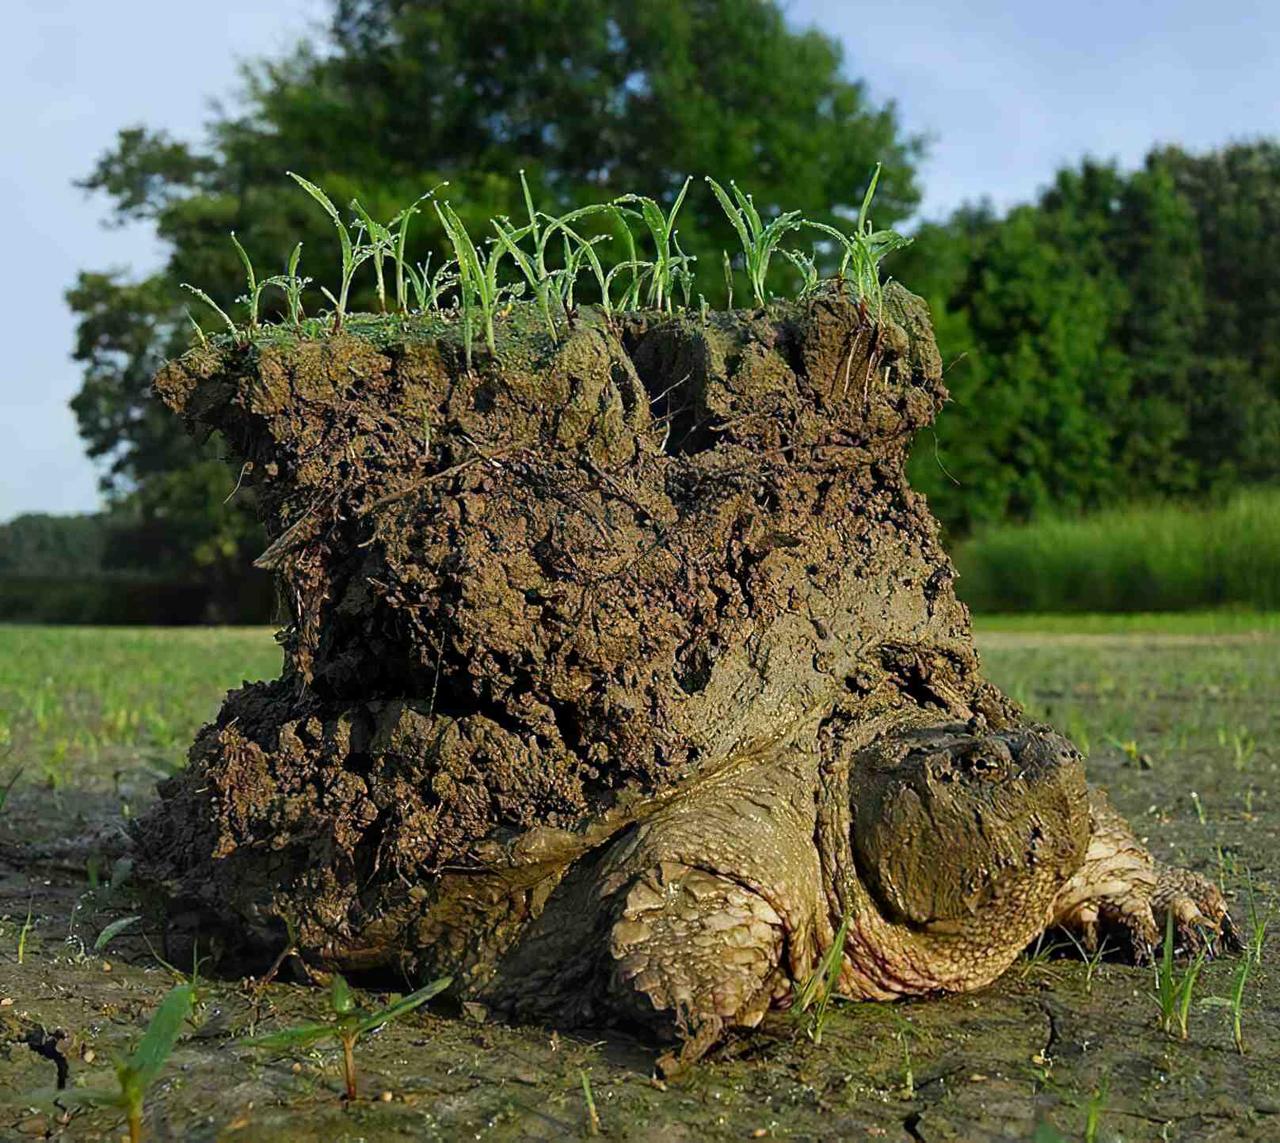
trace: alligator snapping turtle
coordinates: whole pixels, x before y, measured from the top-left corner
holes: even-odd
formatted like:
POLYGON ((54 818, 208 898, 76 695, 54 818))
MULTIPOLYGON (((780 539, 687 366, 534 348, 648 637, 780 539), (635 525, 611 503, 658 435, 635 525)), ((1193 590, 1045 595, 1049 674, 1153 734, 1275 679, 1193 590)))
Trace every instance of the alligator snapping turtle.
POLYGON ((225 434, 274 540, 261 562, 275 569, 288 610, 283 678, 234 692, 137 832, 142 874, 165 887, 173 942, 213 933, 228 965, 263 966, 287 946, 317 968, 453 975, 457 992, 505 1015, 567 1024, 633 1020, 679 1034, 690 1059, 730 1026, 752 1026, 810 976, 843 929, 838 992, 855 999, 974 989, 993 981, 1046 926, 1067 926, 1092 945, 1103 928, 1125 934, 1135 956, 1149 955, 1171 914, 1183 936, 1231 934, 1222 894, 1201 876, 1158 864, 1084 776, 1078 751, 1047 727, 1025 724, 1014 705, 981 678, 968 618, 927 506, 903 475, 909 441, 943 406, 942 370, 923 302, 890 285, 880 320, 836 294, 736 314, 606 316, 585 310, 556 345, 518 305, 501 325, 497 354, 468 366, 458 332, 443 320, 383 318, 334 336, 264 335, 256 345, 196 349, 161 372, 156 390, 195 427, 225 434))

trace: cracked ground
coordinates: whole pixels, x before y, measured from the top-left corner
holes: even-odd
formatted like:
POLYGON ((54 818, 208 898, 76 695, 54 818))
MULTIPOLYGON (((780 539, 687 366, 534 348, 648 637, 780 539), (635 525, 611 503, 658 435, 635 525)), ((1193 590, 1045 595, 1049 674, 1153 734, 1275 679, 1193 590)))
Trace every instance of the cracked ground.
MULTIPOLYGON (((357 1049, 363 1099, 344 1107, 336 1052, 324 1047, 276 1057, 244 1047, 240 1037, 324 1015, 320 991, 293 985, 208 981, 199 1018, 175 1050, 147 1100, 148 1138, 160 1140, 555 1139, 590 1136, 652 1140, 750 1139, 1035 1140, 1262 1140, 1280 1137, 1280 957, 1269 939, 1244 982, 1243 1055, 1236 1050, 1226 1007, 1242 963, 1231 958, 1206 963, 1192 995, 1186 1040, 1159 1029, 1153 971, 1105 961, 1092 966, 1048 938, 982 993, 890 1004, 834 1004, 821 1028, 783 1015, 731 1043, 676 1084, 651 1082, 652 1050, 620 1036, 572 1037, 481 1022, 472 1014, 417 1013, 368 1039, 357 1049)), ((118 1139, 122 1119, 109 1109, 78 1110, 75 1090, 111 1085, 113 1054, 128 1052, 174 978, 151 951, 156 936, 139 920, 94 950, 105 927, 137 912, 120 843, 121 825, 148 803, 155 777, 180 764, 185 744, 230 685, 275 673, 279 654, 264 631, 115 632, 0 628, 0 790, 17 774, 0 815, 0 1139, 118 1139)), ((1221 881, 1246 938, 1274 907, 1280 859, 1280 629, 1271 621, 1070 622, 977 624, 986 670, 996 684, 1077 741, 1088 755, 1088 769, 1159 856, 1221 881)))

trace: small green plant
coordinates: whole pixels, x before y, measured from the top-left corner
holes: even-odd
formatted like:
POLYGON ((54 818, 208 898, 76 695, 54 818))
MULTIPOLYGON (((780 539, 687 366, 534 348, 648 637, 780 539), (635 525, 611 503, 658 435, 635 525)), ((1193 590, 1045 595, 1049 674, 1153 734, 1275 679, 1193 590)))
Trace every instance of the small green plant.
POLYGON ((1188 794, 1192 803, 1198 819, 1201 825, 1207 825, 1207 815, 1202 801, 1197 792, 1193 790, 1188 794))
POLYGON ((25 960, 26 945, 28 937, 33 927, 33 908, 30 903, 24 922, 19 931, 16 951, 17 955, 17 963, 21 966, 25 960))
POLYGON ((1110 745, 1123 753, 1128 764, 1143 770, 1150 770, 1152 766, 1152 761, 1149 755, 1141 750, 1136 740, 1131 738, 1123 740, 1108 735, 1107 740, 1110 745))
POLYGON ((1242 1031, 1245 990, 1254 962, 1251 956, 1247 954, 1241 957, 1234 974, 1231 994, 1227 997, 1214 996, 1205 998, 1200 1002, 1203 1007, 1217 1007, 1226 1010, 1231 1028, 1233 1042, 1238 1053, 1243 1055, 1245 1050, 1242 1031))
POLYGON ((687 270, 690 259, 680 251, 675 238, 675 220, 684 201, 692 178, 686 179, 668 212, 664 212, 659 204, 651 198, 633 194, 624 195, 615 200, 624 217, 635 217, 642 220, 656 249, 653 263, 635 263, 634 256, 630 259, 638 270, 647 267, 649 280, 648 304, 656 310, 670 312, 673 300, 673 284, 678 270, 687 270), (626 209, 633 205, 637 210, 626 209))
POLYGON ((115 1107, 126 1115, 129 1143, 141 1143, 146 1095, 159 1075, 178 1041, 184 1025, 194 1011, 195 985, 188 982, 171 989, 159 1006, 137 1046, 128 1058, 117 1061, 115 1068, 119 1090, 73 1089, 63 1095, 83 1105, 115 1107))
POLYGON ((739 237, 743 251, 746 274, 757 305, 763 306, 767 300, 765 284, 771 259, 783 238, 790 232, 799 229, 803 222, 799 211, 783 212, 768 223, 764 224, 750 194, 743 193, 734 181, 730 181, 731 196, 711 177, 707 175, 706 180, 739 237))
POLYGON ((405 262, 401 267, 413 292, 418 312, 423 313, 440 312, 442 295, 457 284, 456 262, 452 260, 444 261, 433 274, 430 269, 431 256, 429 253, 427 259, 415 267, 405 262))
POLYGON ((1037 938, 1035 944, 1029 947, 1022 956, 1021 975, 1025 979, 1036 973, 1043 973, 1051 975, 1056 971, 1052 963, 1064 947, 1055 941, 1046 941, 1047 933, 1043 932, 1037 938))
POLYGON ((474 323, 478 316, 484 331, 486 344, 491 354, 496 352, 494 321, 497 310, 504 298, 518 296, 520 287, 504 286, 499 282, 499 267, 507 246, 499 240, 490 246, 487 258, 482 258, 462 221, 449 203, 435 202, 435 208, 453 249, 458 269, 458 283, 467 365, 471 366, 474 323))
POLYGON ((801 286, 797 296, 802 299, 810 296, 818 290, 821 284, 820 274, 815 257, 802 251, 784 249, 779 252, 793 265, 800 274, 801 286))
POLYGON ((436 192, 448 186, 448 181, 439 184, 423 195, 393 218, 389 226, 395 229, 395 240, 393 253, 396 269, 396 303, 401 312, 408 312, 409 300, 406 288, 406 278, 409 267, 407 260, 407 242, 409 227, 413 217, 419 213, 419 208, 422 203, 433 198, 436 192))
POLYGON ((449 183, 444 182, 429 190, 385 224, 377 222, 357 200, 352 200, 351 207, 368 239, 368 255, 374 266, 379 310, 384 314, 387 310, 387 304, 384 262, 390 256, 395 270, 396 308, 402 312, 407 312, 406 272, 407 240, 410 221, 419 211, 421 204, 434 197, 436 192, 449 183))
MULTIPOLYGON (((478 246, 454 206, 434 198, 443 183, 422 195, 384 224, 356 199, 351 200, 349 221, 321 187, 292 171, 288 176, 325 212, 338 236, 342 267, 336 292, 319 287, 332 308, 332 331, 339 332, 348 318, 355 274, 367 262, 372 264, 377 312, 390 313, 388 260, 394 265, 395 311, 444 312, 443 297, 452 290, 470 366, 475 335, 482 331, 490 353, 496 353, 494 320, 503 306, 529 290, 553 342, 560 336, 559 323, 575 320, 579 280, 593 280, 600 309, 611 320, 616 309, 635 310, 644 306, 667 314, 692 308, 696 296, 695 257, 682 249, 676 224, 692 180, 686 177, 666 210, 654 198, 628 193, 607 202, 580 206, 559 217, 537 209, 527 177, 522 170, 520 180, 527 219, 520 225, 505 218, 493 219, 494 236, 478 246), (429 262, 410 262, 408 244, 411 221, 430 199, 454 256, 432 274, 429 262), (647 234, 654 251, 650 261, 637 254, 636 220, 647 234), (602 248, 619 238, 624 257, 608 265, 602 248), (597 217, 612 233, 594 233, 583 224, 597 217), (509 255, 515 270, 502 264, 509 255)), ((773 255, 784 255, 801 275, 800 298, 811 296, 822 284, 817 246, 810 254, 782 248, 783 239, 804 226, 813 226, 843 250, 838 285, 879 314, 879 259, 908 240, 890 231, 873 231, 867 216, 879 169, 865 195, 853 236, 828 225, 806 222, 798 211, 782 211, 766 225, 750 196, 731 181, 727 190, 710 177, 706 181, 737 232, 742 249, 745 275, 757 306, 767 300, 766 281, 773 255)), ((183 286, 213 310, 239 344, 251 342, 262 328, 262 296, 269 287, 283 292, 285 321, 301 330, 304 293, 311 280, 298 272, 302 244, 295 245, 284 273, 261 279, 237 234, 230 237, 245 272, 247 319, 243 328, 204 291, 185 282, 183 286)), ((733 305, 733 264, 727 253, 723 257, 729 306, 733 305)), ((197 340, 207 345, 204 330, 191 318, 197 340)))
POLYGON ((245 272, 246 280, 246 293, 237 299, 244 302, 248 311, 248 330, 251 335, 257 331, 259 324, 260 301, 263 291, 272 284, 270 279, 259 281, 249 255, 238 239, 233 230, 230 235, 232 243, 239 257, 245 272))
POLYGON ((300 325, 303 315, 302 293, 312 280, 308 277, 302 277, 297 273, 303 244, 299 241, 295 246, 288 260, 285 273, 271 277, 263 284, 280 289, 285 297, 288 320, 296 328, 300 325))
POLYGON ((1247 921, 1249 929, 1245 945, 1245 955, 1252 960, 1255 965, 1261 965, 1262 951, 1270 918, 1270 911, 1264 913, 1259 907, 1251 874, 1247 874, 1247 921))
POLYGON ((93 946, 93 952, 99 953, 105 950, 110 941, 122 932, 142 919, 140 915, 130 915, 118 919, 105 926, 96 939, 93 946))
POLYGON ((601 1124, 587 1072, 580 1069, 580 1077, 587 1113, 587 1134, 592 1137, 599 1136, 601 1129, 601 1124))
POLYGON ((817 966, 794 996, 792 1010, 795 1014, 808 1016, 806 1031, 815 1044, 820 1044, 828 1013, 829 1005, 837 987, 843 962, 850 918, 847 914, 843 919, 830 946, 823 955, 817 966))
POLYGON ((1166 917, 1166 931, 1160 958, 1155 965, 1156 990, 1154 995, 1160 1012, 1160 1027, 1167 1034, 1172 1035, 1176 1027, 1179 1038, 1186 1040, 1188 1036, 1188 1021, 1195 985, 1207 955, 1207 946, 1203 945, 1185 969, 1180 972, 1175 964, 1175 944, 1174 919, 1171 910, 1166 917))
MULTIPOLYGON (((205 291, 188 283, 181 283, 180 288, 185 289, 214 310, 228 328, 232 337, 239 340, 240 332, 234 321, 205 291)), ((203 338, 203 332, 196 322, 198 330, 203 338)))
POLYGON ((1225 726, 1219 726, 1217 733, 1220 746, 1231 748, 1234 768, 1238 771, 1245 770, 1256 752, 1256 742, 1248 728, 1243 726, 1229 729, 1225 726))
POLYGON ((334 330, 340 330, 347 311, 347 305, 351 283, 356 271, 362 263, 375 254, 377 248, 373 245, 359 242, 359 230, 354 241, 350 228, 343 221, 337 208, 319 187, 294 172, 288 171, 288 175, 323 209, 333 223, 339 239, 342 265, 339 293, 335 296, 327 287, 321 287, 321 291, 334 307, 334 330))
POLYGON ((1108 1080, 1104 1077, 1084 1103, 1085 1119, 1083 1134, 1084 1143, 1097 1143, 1102 1114, 1105 1109, 1108 1090, 1108 1080))
POLYGON ((353 199, 350 205, 359 222, 360 231, 367 237, 368 256, 374 268, 379 312, 386 313, 386 289, 384 271, 385 260, 393 254, 396 242, 390 227, 400 220, 398 215, 391 225, 385 225, 374 220, 358 200, 353 199))
POLYGON ((282 1051, 306 1047, 327 1040, 336 1040, 342 1046, 345 1098, 355 1100, 358 1094, 355 1047, 362 1035, 409 1014, 451 985, 451 978, 441 978, 383 1008, 371 1013, 360 1010, 345 978, 335 972, 330 987, 330 1002, 334 1018, 330 1021, 305 1024, 278 1032, 249 1038, 244 1041, 247 1045, 270 1051, 282 1051))
POLYGON ((1085 976, 1085 987, 1086 995, 1091 995, 1093 981, 1098 968, 1103 961, 1107 945, 1105 938, 1091 950, 1069 930, 1063 930, 1076 948, 1086 969, 1085 976))
POLYGON ((880 317, 882 297, 879 269, 880 262, 891 252, 910 244, 911 239, 890 230, 875 231, 868 215, 882 168, 878 163, 864 195, 853 233, 848 234, 828 224, 810 221, 805 224, 834 239, 841 254, 838 280, 857 298, 866 302, 877 321, 880 317))

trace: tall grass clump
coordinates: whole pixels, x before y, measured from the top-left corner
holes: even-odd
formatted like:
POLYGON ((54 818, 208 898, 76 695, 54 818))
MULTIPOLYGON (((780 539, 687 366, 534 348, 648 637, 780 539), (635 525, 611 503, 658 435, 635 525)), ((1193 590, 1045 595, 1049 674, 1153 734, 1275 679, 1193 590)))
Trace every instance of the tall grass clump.
POLYGON ((1265 610, 1280 608, 1280 486, 1239 490, 1223 502, 1198 505, 1172 503, 1117 508, 1074 519, 1047 519, 1024 525, 1000 526, 981 532, 958 547, 954 558, 960 573, 959 593, 975 610, 991 612, 1174 611, 1235 605, 1265 610))
MULTIPOLYGON (((697 291, 697 257, 682 250, 676 222, 694 180, 687 176, 666 204, 633 192, 577 207, 560 216, 537 209, 525 172, 519 174, 527 222, 498 217, 471 233, 457 208, 435 195, 446 183, 431 189, 384 223, 353 198, 343 211, 319 185, 291 171, 288 177, 326 214, 338 242, 341 270, 334 288, 317 286, 329 306, 329 332, 340 333, 349 318, 353 297, 368 291, 368 280, 356 286, 356 275, 369 265, 378 315, 395 319, 422 314, 459 326, 469 368, 478 336, 492 358, 497 355, 496 325, 527 292, 553 342, 575 321, 579 302, 596 305, 609 322, 617 312, 645 308, 671 314, 691 312, 696 301, 704 321, 708 310, 705 296, 697 291), (429 260, 414 262, 408 248, 410 223, 430 199, 442 233, 435 240, 453 255, 432 273, 429 260)), ((710 177, 705 181, 738 235, 743 266, 756 307, 772 301, 766 281, 775 255, 789 262, 799 276, 801 299, 825 288, 853 299, 872 323, 880 321, 881 258, 911 241, 889 230, 874 231, 868 214, 880 172, 875 168, 851 231, 804 219, 799 211, 778 211, 767 224, 750 194, 731 181, 726 189, 710 177), (807 226, 820 236, 809 252, 788 248, 783 242, 807 226)), ((230 236, 245 275, 244 324, 205 290, 183 282, 183 288, 208 307, 239 345, 269 333, 262 318, 263 297, 270 288, 283 294, 282 322, 296 332, 323 332, 305 317, 304 293, 313 280, 299 272, 302 244, 295 244, 284 274, 262 278, 236 234, 230 236)), ((733 259, 722 252, 726 289, 732 307, 733 259)), ((197 338, 206 343, 205 330, 191 317, 197 338)))

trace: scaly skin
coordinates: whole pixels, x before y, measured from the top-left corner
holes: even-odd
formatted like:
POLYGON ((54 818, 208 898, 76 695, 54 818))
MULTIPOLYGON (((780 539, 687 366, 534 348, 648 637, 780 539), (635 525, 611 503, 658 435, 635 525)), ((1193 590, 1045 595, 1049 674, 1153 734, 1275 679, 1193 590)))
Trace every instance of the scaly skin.
POLYGON ((1151 955, 1170 912, 1184 940, 1202 931, 1231 939, 1230 919, 1219 890, 1195 874, 1157 865, 1099 791, 1087 789, 1077 751, 1044 726, 989 732, 979 722, 902 728, 860 749, 799 750, 794 744, 673 803, 609 844, 605 852, 573 872, 551 896, 545 911, 500 967, 487 998, 510 1015, 574 1022, 617 1018, 649 1025, 682 1041, 680 1050, 659 1062, 669 1074, 699 1057, 730 1027, 755 1027, 770 1008, 785 1007, 828 950, 844 916, 848 918, 838 994, 856 1000, 981 989, 1003 973, 1030 941, 1053 925, 1077 931, 1090 946, 1104 929, 1125 932, 1136 960, 1151 955))

